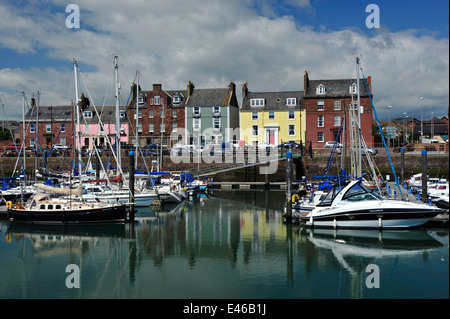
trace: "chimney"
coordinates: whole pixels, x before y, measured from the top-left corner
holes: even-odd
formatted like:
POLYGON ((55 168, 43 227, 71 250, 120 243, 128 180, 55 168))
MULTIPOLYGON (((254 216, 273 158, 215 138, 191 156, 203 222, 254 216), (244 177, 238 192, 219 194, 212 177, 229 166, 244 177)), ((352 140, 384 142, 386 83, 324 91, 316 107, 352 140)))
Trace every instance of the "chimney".
POLYGON ((31 99, 31 107, 29 108, 33 109, 36 105, 36 101, 34 97, 32 98, 31 99))
POLYGON ((242 98, 243 98, 247 97, 248 93, 248 90, 247 83, 244 83, 242 86, 242 98))
POLYGON ((234 82, 230 82, 229 86, 227 87, 229 87, 229 91, 233 93, 235 93, 235 84, 234 82))
POLYGON ((305 69, 304 78, 304 95, 306 95, 309 84, 309 80, 308 73, 305 69))
POLYGON ((161 91, 162 87, 162 84, 153 84, 153 89, 154 93, 156 91, 161 91))
POLYGON ((187 97, 190 97, 193 93, 195 86, 191 81, 188 81, 187 88, 187 97))

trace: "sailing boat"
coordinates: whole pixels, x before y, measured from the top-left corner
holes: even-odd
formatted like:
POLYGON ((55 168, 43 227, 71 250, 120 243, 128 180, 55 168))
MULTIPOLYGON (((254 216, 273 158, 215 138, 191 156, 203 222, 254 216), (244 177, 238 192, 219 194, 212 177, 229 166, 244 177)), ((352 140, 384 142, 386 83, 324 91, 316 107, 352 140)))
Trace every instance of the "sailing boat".
MULTIPOLYGON (((79 185, 76 189, 55 187, 39 184, 35 184, 34 186, 44 191, 44 193, 37 193, 24 204, 18 203, 13 207, 9 208, 8 215, 11 221, 25 222, 47 224, 69 224, 92 223, 109 223, 113 222, 124 223, 126 216, 126 210, 124 205, 118 203, 112 204, 100 201, 101 200, 88 201, 82 198, 82 185, 81 174, 79 174, 79 185)), ((74 107, 76 108, 77 116, 79 166, 81 168, 81 137, 79 115, 79 110, 77 80, 77 64, 74 59, 75 87, 76 98, 74 107)))
MULTIPOLYGON (((300 221, 304 223, 306 227, 359 228, 400 228, 402 229, 421 226, 440 213, 444 212, 444 210, 426 205, 422 203, 418 204, 395 200, 389 200, 374 192, 364 185, 362 181, 361 166, 361 149, 359 146, 356 158, 358 161, 352 159, 352 164, 356 164, 355 175, 355 179, 345 184, 335 184, 322 201, 311 210, 307 212, 300 213, 300 221)), ((358 145, 361 145, 362 138, 359 127, 360 123, 359 72, 359 59, 357 58, 357 82, 358 101, 357 106, 358 112, 357 129, 358 145)))

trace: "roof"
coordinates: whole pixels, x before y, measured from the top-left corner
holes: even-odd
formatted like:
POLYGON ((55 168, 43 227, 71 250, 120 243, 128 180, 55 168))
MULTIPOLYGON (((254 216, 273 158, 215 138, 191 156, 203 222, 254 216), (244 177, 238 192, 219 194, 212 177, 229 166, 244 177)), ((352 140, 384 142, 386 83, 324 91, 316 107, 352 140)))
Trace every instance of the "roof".
MULTIPOLYGON (((72 119, 72 105, 59 105, 57 106, 40 106, 39 111, 38 120, 44 122, 50 121, 57 122, 70 122, 72 119)), ((115 123, 115 112, 116 106, 96 106, 94 109, 94 106, 88 106, 84 111, 92 111, 92 118, 86 118, 86 123, 98 123, 98 118, 96 114, 96 109, 101 120, 104 124, 109 123, 115 123)), ((31 108, 28 112, 25 117, 27 121, 33 120, 32 121, 36 120, 36 113, 35 108, 31 108)), ((83 124, 84 122, 82 112, 84 112, 80 110, 80 117, 83 124)), ((120 110, 124 110, 126 106, 120 106, 120 110)), ((76 114, 73 118, 76 119, 76 114)))
POLYGON ((166 94, 172 99, 170 105, 168 106, 175 107, 184 107, 187 99, 187 90, 165 90, 166 94), (175 95, 179 95, 181 98, 181 102, 178 104, 174 104, 173 102, 173 98, 175 95))
MULTIPOLYGON (((357 79, 328 79, 326 80, 309 80, 305 93, 305 98, 319 98, 342 97, 347 97, 351 96, 350 92, 350 88, 352 85, 357 83, 357 79), (323 85, 325 89, 325 94, 317 94, 316 89, 319 85, 323 85)), ((363 80, 360 80, 359 87, 360 85, 360 97, 368 97, 366 86, 363 80)))
POLYGON ((241 111, 252 111, 279 110, 277 111, 286 110, 299 110, 303 108, 303 91, 282 91, 280 92, 248 92, 246 97, 243 99, 242 104, 241 111), (250 106, 250 99, 257 99, 262 98, 266 100, 264 106, 250 106), (296 105, 291 106, 286 104, 286 98, 296 98, 296 105))
POLYGON ((187 106, 217 106, 224 105, 222 106, 230 105, 230 98, 232 93, 229 88, 201 88, 199 89, 195 88, 191 96, 187 100, 185 104, 187 106))

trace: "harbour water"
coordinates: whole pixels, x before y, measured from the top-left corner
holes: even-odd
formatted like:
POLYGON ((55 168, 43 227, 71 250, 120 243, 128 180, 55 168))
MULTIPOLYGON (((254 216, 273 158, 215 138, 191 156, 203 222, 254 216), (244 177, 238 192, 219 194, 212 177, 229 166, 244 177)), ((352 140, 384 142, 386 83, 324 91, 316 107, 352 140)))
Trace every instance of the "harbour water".
POLYGON ((281 191, 216 191, 212 194, 194 201, 160 209, 138 209, 135 223, 120 225, 74 226, 47 226, 12 224, 6 220, 0 221, 1 236, 0 247, 0 299, 241 299, 380 299, 449 298, 449 229, 420 229, 407 231, 335 230, 311 230, 284 224, 282 214, 285 193, 281 191))

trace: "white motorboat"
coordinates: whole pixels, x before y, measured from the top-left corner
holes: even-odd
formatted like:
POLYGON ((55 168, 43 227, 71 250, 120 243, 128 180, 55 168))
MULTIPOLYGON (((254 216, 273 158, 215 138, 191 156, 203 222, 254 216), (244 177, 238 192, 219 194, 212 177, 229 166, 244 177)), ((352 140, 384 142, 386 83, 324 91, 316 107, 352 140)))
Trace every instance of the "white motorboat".
POLYGON ((155 187, 155 190, 159 200, 164 204, 165 203, 181 203, 186 197, 181 196, 180 192, 179 191, 180 185, 176 186, 177 185, 168 186, 170 185, 162 185, 155 187))
MULTIPOLYGON (((87 184, 83 184, 83 190, 84 188, 83 197, 85 199, 98 199, 106 202, 113 203, 117 202, 120 203, 128 203, 130 198, 130 189, 112 189, 104 185, 87 184)), ((149 207, 157 197, 156 192, 150 190, 146 191, 138 191, 136 190, 134 194, 134 202, 135 207, 149 207)))
POLYGON ((370 190, 359 180, 355 180, 341 185, 334 185, 324 199, 311 211, 300 214, 300 220, 308 227, 354 228, 380 228, 387 229, 408 228, 421 226, 440 213, 445 211, 435 207, 420 203, 420 204, 395 200, 386 199, 380 195, 370 190))

